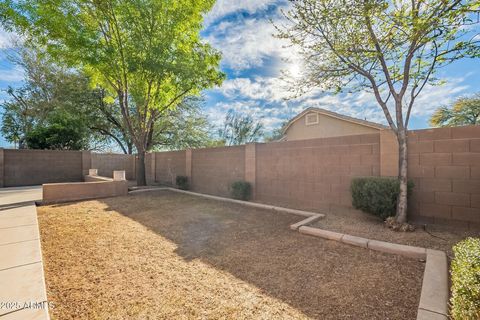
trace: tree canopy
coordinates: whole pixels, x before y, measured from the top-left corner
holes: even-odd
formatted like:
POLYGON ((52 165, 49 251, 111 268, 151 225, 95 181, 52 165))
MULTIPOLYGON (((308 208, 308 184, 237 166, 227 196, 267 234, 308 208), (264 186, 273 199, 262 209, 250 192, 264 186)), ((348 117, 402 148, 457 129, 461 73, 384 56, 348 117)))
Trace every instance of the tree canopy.
MULTIPOLYGON (((38 148, 39 144, 35 146, 28 143, 27 138, 31 131, 41 132, 40 128, 53 125, 73 124, 77 127, 77 133, 81 133, 78 143, 70 143, 71 148, 94 149, 104 142, 104 138, 95 131, 90 130, 90 124, 96 121, 97 117, 95 113, 99 99, 98 92, 90 87, 88 79, 74 70, 57 65, 43 52, 37 48, 27 47, 20 47, 12 59, 17 64, 23 68, 25 75, 24 84, 18 88, 8 88, 7 93, 9 98, 2 104, 3 110, 1 131, 7 141, 18 144, 19 148, 38 148)), ((42 131, 44 135, 50 131, 42 131)))
POLYGON ((480 94, 478 93, 470 97, 462 97, 456 100, 451 107, 443 106, 437 109, 432 116, 430 120, 430 124, 435 127, 452 126, 475 125, 480 125, 480 94))
POLYGON ((4 25, 23 33, 27 38, 44 45, 52 56, 73 67, 77 67, 88 74, 94 83, 107 90, 113 100, 117 100, 122 116, 122 120, 137 151, 140 160, 137 169, 137 184, 142 185, 146 184, 144 158, 154 134, 155 124, 162 115, 164 110, 173 109, 188 95, 197 95, 202 90, 221 83, 224 76, 219 70, 220 54, 199 37, 204 14, 214 5, 214 0, 134 0, 130 1, 58 0, 20 0, 7 2, 1 13, 4 25))
POLYGON ((264 133, 263 124, 259 121, 255 120, 251 115, 238 113, 233 110, 228 110, 223 126, 219 131, 219 136, 221 140, 223 140, 226 145, 237 145, 249 143, 259 141, 263 137, 264 133))

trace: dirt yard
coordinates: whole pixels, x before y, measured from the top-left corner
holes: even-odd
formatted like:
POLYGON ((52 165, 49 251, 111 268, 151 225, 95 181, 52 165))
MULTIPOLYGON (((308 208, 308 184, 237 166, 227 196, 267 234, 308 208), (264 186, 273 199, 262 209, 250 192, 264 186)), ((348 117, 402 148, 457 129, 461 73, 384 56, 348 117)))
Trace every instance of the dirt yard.
POLYGON ((373 239, 408 245, 423 247, 445 251, 451 258, 453 257, 452 246, 469 236, 476 237, 480 237, 480 230, 469 230, 464 228, 453 226, 429 225, 425 229, 421 226, 417 226, 415 232, 398 232, 388 229, 384 224, 382 220, 370 214, 352 210, 346 210, 328 214, 325 218, 316 222, 311 226, 327 230, 373 239))
POLYGON ((56 305, 50 312, 54 319, 270 319, 278 318, 356 319, 415 319, 419 300, 424 264, 417 261, 367 250, 303 235, 288 229, 290 224, 299 221, 302 217, 249 208, 166 191, 157 191, 124 197, 40 207, 38 209, 49 301, 56 305))

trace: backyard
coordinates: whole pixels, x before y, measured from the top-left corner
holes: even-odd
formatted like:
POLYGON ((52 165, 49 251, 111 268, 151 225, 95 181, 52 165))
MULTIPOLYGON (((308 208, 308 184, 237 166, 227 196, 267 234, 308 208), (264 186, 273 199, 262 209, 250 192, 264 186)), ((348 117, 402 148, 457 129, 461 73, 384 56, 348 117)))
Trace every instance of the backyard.
POLYGON ((166 191, 155 191, 120 197, 38 207, 38 213, 48 298, 54 305, 50 310, 53 319, 103 318, 205 318, 214 319, 237 318, 241 319, 254 318, 382 319, 415 319, 421 291, 424 263, 395 255, 386 254, 307 236, 290 230, 289 225, 302 219, 298 216, 258 209, 166 191))

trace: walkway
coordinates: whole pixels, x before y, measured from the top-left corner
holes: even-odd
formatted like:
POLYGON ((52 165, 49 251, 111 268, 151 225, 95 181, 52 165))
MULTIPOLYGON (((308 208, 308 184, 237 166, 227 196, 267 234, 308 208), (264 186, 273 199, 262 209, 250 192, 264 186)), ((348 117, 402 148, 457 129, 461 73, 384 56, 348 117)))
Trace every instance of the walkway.
POLYGON ((41 186, 28 187, 6 188, 0 189, 0 320, 21 319, 49 319, 48 311, 46 304, 46 293, 39 233, 36 209, 34 201, 42 199, 42 190, 41 186))

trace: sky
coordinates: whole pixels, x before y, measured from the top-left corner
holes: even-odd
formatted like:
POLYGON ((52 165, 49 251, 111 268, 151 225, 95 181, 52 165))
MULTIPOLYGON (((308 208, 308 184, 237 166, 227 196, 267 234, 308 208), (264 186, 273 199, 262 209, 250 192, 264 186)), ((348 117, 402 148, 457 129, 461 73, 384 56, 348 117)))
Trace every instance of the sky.
MULTIPOLYGON (((281 10, 288 10, 287 0, 218 0, 205 19, 202 36, 217 49, 222 52, 221 70, 228 76, 220 87, 204 91, 206 102, 204 110, 213 124, 218 126, 222 123, 226 113, 231 109, 241 113, 249 114, 263 123, 267 131, 277 128, 284 122, 308 107, 320 107, 343 114, 380 123, 386 124, 383 113, 370 92, 334 94, 314 90, 300 97, 294 97, 288 89, 288 84, 280 78, 282 70, 296 75, 302 67, 301 59, 294 49, 283 40, 273 37, 275 30, 273 22, 281 22, 282 17, 281 10)), ((440 70, 437 76, 446 81, 443 86, 426 87, 418 98, 412 114, 410 129, 428 128, 428 118, 436 108, 450 103, 457 97, 471 94, 480 91, 480 60, 466 59, 454 63, 440 70)), ((6 98, 5 89, 9 86, 20 86, 23 78, 23 71, 8 61, 7 57, 15 36, 0 29, 0 100, 6 98)), ((6 147, 10 145, 0 137, 0 146, 6 147)))

